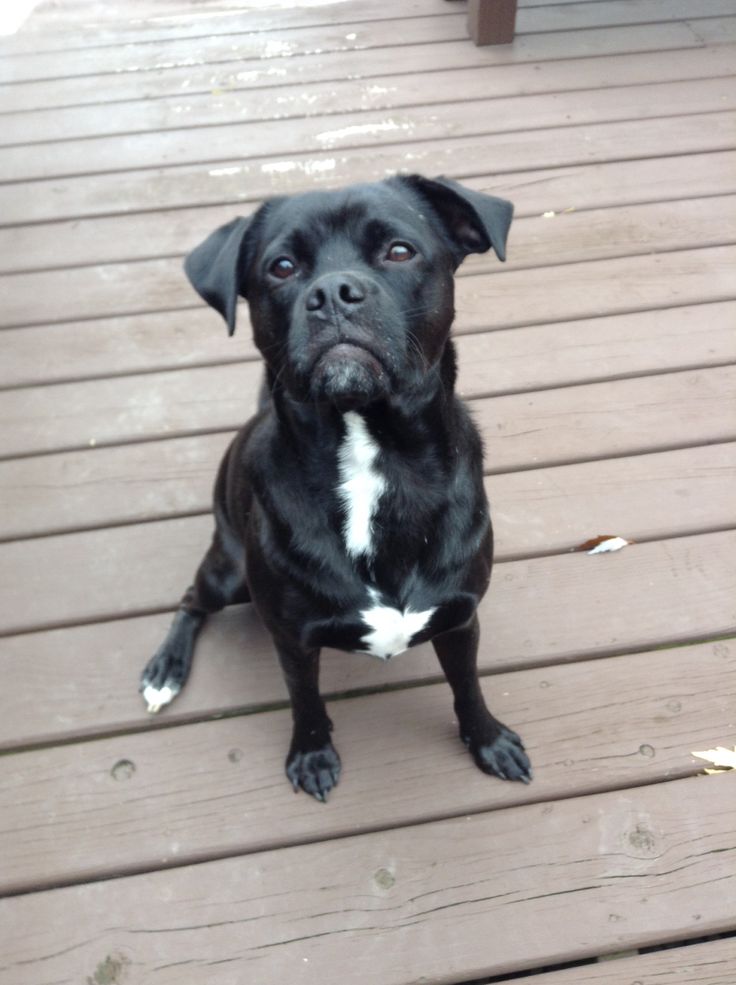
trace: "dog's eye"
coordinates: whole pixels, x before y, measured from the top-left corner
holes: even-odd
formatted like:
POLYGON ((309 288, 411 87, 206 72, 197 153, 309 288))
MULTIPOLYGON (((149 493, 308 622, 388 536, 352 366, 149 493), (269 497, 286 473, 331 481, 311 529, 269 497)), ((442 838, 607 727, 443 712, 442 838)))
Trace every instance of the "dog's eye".
POLYGON ((404 243, 393 243, 386 254, 386 259, 395 262, 403 262, 408 260, 416 255, 416 251, 410 246, 404 243))
POLYGON ((296 264, 288 257, 282 256, 273 261, 269 268, 269 272, 276 277, 280 279, 285 279, 293 275, 296 271, 296 264))

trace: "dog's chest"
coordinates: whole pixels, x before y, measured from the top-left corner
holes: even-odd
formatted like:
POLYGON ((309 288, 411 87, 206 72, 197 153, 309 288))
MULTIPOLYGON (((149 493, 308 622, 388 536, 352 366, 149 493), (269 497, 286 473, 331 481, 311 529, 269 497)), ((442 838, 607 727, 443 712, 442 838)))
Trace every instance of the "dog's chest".
POLYGON ((347 412, 344 416, 345 435, 338 449, 338 465, 339 481, 337 493, 344 511, 344 520, 342 533, 346 551, 351 558, 365 557, 370 560, 376 552, 376 537, 375 524, 379 503, 386 490, 387 481, 378 469, 376 463, 380 453, 380 447, 371 434, 364 418, 356 412, 347 412))
MULTIPOLYGON (((380 502, 388 490, 388 480, 382 473, 377 464, 381 448, 371 434, 364 418, 355 412, 349 412, 344 415, 345 435, 338 452, 339 483, 336 490, 344 512, 342 536, 346 552, 352 560, 363 559, 369 568, 378 548, 380 540, 380 502)), ((359 611, 359 618, 365 630, 356 648, 386 660, 408 648, 412 640, 425 629, 436 610, 437 606, 423 609, 412 608, 411 601, 403 605, 389 604, 391 600, 380 587, 366 586, 368 604, 359 611)))

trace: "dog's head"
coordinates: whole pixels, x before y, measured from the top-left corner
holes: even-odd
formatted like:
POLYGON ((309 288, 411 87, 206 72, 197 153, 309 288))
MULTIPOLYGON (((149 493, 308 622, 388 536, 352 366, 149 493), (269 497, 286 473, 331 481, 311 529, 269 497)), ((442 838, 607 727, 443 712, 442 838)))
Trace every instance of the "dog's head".
POLYGON ((455 182, 406 175, 338 191, 316 192, 269 200, 250 218, 238 218, 215 231, 186 258, 185 269, 196 291, 225 317, 231 335, 235 328, 237 296, 248 299, 255 341, 275 378, 296 400, 330 402, 344 412, 417 386, 442 355, 454 315, 453 272, 467 255, 493 249, 502 261, 513 209, 507 201, 463 188, 455 182))

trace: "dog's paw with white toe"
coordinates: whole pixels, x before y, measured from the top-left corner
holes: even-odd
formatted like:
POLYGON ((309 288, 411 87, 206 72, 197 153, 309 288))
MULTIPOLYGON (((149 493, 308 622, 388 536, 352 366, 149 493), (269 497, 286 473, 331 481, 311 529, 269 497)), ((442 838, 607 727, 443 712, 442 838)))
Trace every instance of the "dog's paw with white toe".
POLYGON ((142 693, 143 699, 146 704, 148 713, 158 713, 163 707, 171 702, 179 691, 179 687, 173 688, 167 684, 158 689, 151 685, 143 686, 142 693))
POLYGON ((149 713, 156 713, 172 702, 181 690, 187 678, 191 661, 191 648, 166 641, 159 649, 143 670, 140 680, 139 689, 149 713))

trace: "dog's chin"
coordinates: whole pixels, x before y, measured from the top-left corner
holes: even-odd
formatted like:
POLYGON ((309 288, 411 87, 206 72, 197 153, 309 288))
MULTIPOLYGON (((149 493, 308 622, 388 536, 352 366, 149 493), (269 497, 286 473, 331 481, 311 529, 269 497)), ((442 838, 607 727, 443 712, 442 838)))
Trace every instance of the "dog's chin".
POLYGON ((332 347, 320 356, 312 370, 310 382, 310 397, 319 402, 328 402, 342 412, 358 409, 389 395, 389 377, 378 359, 362 347, 347 343, 341 343, 332 347))

